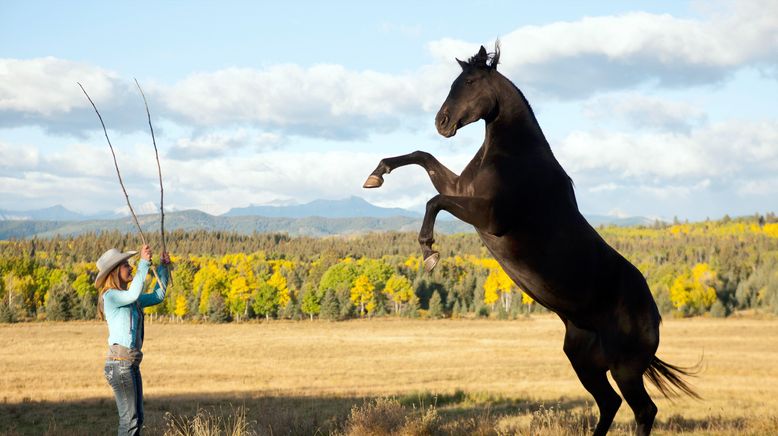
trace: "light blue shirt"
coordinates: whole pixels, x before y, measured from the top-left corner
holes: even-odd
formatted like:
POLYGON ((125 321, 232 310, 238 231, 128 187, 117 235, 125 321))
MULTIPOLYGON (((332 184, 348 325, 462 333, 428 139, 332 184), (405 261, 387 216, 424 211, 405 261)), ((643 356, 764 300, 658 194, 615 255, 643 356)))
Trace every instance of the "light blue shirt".
POLYGON ((140 259, 133 279, 126 291, 114 289, 110 289, 103 294, 104 312, 109 330, 108 345, 117 344, 127 347, 140 350, 142 343, 142 338, 138 335, 142 321, 141 308, 158 304, 164 299, 169 277, 167 265, 158 265, 157 272, 163 288, 157 283, 152 293, 142 293, 144 286, 144 282, 149 270, 150 262, 144 259, 140 259))

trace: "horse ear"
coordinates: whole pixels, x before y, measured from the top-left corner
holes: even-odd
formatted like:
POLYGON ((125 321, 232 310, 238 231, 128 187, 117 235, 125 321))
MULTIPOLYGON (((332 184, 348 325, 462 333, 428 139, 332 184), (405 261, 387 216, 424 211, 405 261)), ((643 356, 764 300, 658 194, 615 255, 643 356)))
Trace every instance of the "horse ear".
POLYGON ((487 52, 484 46, 482 45, 479 50, 478 55, 480 57, 484 57, 484 59, 487 55, 487 52))
POLYGON ((464 71, 469 65, 467 62, 460 60, 457 58, 455 58, 457 62, 464 71))

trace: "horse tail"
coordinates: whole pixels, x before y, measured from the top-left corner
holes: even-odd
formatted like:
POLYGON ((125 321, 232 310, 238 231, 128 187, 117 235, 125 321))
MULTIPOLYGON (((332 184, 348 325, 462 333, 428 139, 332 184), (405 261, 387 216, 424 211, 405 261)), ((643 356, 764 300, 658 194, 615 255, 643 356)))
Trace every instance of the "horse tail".
POLYGON ((681 377, 691 377, 695 376, 699 373, 702 362, 702 357, 697 364, 692 367, 679 367, 665 362, 655 356, 649 366, 645 371, 645 375, 652 384, 668 399, 680 396, 681 393, 700 400, 703 398, 681 377))

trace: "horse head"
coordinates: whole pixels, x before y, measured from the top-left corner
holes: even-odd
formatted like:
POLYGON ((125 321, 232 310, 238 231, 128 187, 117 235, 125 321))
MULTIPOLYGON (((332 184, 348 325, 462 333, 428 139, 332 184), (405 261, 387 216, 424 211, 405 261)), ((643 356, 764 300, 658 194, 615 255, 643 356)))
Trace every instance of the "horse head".
POLYGON ((446 137, 454 136, 459 128, 481 119, 488 119, 493 118, 497 109, 497 101, 498 93, 497 88, 494 84, 498 74, 496 69, 499 59, 499 41, 495 46, 495 53, 488 53, 482 45, 479 51, 467 61, 456 59, 462 69, 461 73, 451 85, 451 90, 436 116, 436 127, 439 133, 446 137))

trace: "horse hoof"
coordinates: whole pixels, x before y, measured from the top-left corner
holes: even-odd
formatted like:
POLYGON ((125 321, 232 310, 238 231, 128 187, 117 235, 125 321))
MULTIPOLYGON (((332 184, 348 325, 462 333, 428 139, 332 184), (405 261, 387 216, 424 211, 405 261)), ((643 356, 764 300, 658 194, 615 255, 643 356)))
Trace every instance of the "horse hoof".
POLYGON ((363 188, 376 188, 382 186, 383 182, 383 178, 381 176, 371 175, 370 175, 366 181, 363 186, 363 188))
POLYGON ((437 252, 433 252, 431 255, 424 259, 424 264, 425 270, 426 272, 430 272, 434 269, 438 262, 441 255, 437 252))

